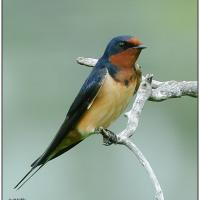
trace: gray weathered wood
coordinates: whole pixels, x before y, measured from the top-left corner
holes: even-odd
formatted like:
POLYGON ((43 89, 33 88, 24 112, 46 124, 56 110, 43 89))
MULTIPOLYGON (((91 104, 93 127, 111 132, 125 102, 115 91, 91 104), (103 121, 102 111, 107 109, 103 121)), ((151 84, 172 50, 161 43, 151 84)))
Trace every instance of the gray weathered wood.
MULTIPOLYGON (((155 198, 158 200, 164 200, 164 198, 162 190, 158 180, 155 174, 148 161, 142 153, 140 149, 130 140, 130 138, 136 130, 138 126, 141 113, 146 101, 148 100, 153 101, 163 101, 171 98, 175 98, 183 96, 187 96, 196 97, 198 96, 197 81, 168 81, 164 82, 153 80, 152 81, 153 75, 148 74, 143 78, 137 93, 136 98, 130 111, 125 114, 127 116, 128 120, 126 128, 120 133, 115 135, 115 137, 109 132, 101 129, 100 132, 103 136, 105 138, 109 140, 111 145, 112 143, 124 145, 133 152, 141 164, 146 170, 154 186, 155 190, 155 198)), ((80 57, 76 59, 79 64, 91 67, 95 66, 98 60, 97 59, 80 57)))

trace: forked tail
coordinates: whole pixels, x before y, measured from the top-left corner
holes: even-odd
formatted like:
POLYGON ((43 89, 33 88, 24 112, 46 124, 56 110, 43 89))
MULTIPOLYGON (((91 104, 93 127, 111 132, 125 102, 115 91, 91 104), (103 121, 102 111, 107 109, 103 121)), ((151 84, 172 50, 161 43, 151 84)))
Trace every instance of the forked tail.
POLYGON ((43 167, 46 163, 43 164, 39 166, 32 167, 30 171, 22 178, 14 188, 14 189, 19 190, 31 177, 43 167), (31 173, 32 172, 34 173, 31 173))

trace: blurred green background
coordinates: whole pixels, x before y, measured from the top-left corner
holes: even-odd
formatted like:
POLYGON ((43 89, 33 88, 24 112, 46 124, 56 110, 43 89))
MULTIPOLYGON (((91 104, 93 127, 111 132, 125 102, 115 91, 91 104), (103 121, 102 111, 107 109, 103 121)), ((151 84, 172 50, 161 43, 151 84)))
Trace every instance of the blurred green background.
MULTIPOLYGON (((43 168, 22 188, 18 192, 11 189, 29 169, 31 163, 43 152, 54 136, 65 117, 67 111, 81 86, 91 69, 77 64, 74 60, 79 56, 92 57, 97 58, 101 56, 108 41, 115 36, 125 34, 137 36, 149 47, 141 53, 139 62, 142 66, 143 73, 153 73, 156 80, 197 80, 197 0, 154 0, 150 1, 140 0, 126 0, 122 1, 108 0, 84 0, 42 0, 38 1, 30 0, 3 0, 3 7, 3 194, 4 200, 11 198, 24 198, 28 200, 44 200, 67 199, 71 200, 106 199, 112 200, 123 199, 154 199, 154 190, 148 176, 137 160, 125 147, 113 145, 109 147, 102 146, 102 139, 100 135, 93 135, 67 153, 49 163, 43 168)), ((140 123, 133 140, 143 152, 150 162, 160 182, 166 199, 175 200, 193 200, 197 198, 197 100, 189 97, 185 97, 178 99, 172 99, 161 103, 147 102, 144 109, 140 123)), ((126 120, 123 116, 109 128, 115 132, 121 131, 126 126, 126 120)))

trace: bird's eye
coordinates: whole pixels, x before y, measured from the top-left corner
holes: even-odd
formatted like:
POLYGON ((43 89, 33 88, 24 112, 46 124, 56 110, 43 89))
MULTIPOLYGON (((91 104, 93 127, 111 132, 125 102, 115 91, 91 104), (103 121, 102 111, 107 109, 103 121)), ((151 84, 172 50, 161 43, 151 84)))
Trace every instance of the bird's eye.
POLYGON ((126 43, 122 41, 122 42, 119 43, 120 48, 121 47, 125 47, 126 45, 126 43))

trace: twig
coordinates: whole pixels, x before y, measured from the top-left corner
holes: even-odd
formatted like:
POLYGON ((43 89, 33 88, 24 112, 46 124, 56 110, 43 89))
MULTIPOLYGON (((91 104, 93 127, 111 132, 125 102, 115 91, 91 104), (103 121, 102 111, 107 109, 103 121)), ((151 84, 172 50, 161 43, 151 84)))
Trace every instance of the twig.
POLYGON ((153 75, 149 74, 143 79, 143 80, 138 90, 136 98, 132 107, 130 111, 129 112, 125 114, 128 118, 127 128, 120 133, 116 135, 118 137, 113 137, 113 133, 109 131, 104 130, 103 131, 101 127, 98 132, 100 132, 103 136, 105 139, 109 140, 108 144, 114 143, 124 145, 130 149, 135 155, 141 164, 146 170, 154 186, 155 190, 155 198, 158 200, 164 200, 164 198, 162 190, 158 180, 155 174, 148 161, 142 153, 140 149, 129 139, 133 134, 137 128, 139 121, 140 116, 145 103, 148 99, 151 94, 151 90, 152 90, 151 86, 153 75))
POLYGON ((146 170, 154 186, 155 190, 155 199, 158 200, 164 200, 164 196, 160 185, 158 180, 152 168, 151 167, 150 163, 148 161, 137 146, 131 141, 129 140, 131 139, 126 139, 123 144, 129 148, 135 155, 142 165, 146 170))
MULTIPOLYGON (((179 81, 181 82, 175 81, 169 81, 163 82, 155 80, 152 80, 152 92, 150 97, 149 98, 150 101, 161 101, 166 100, 170 98, 175 98, 183 96, 187 96, 196 97, 198 96, 197 83, 197 81, 179 81)), ((76 60, 79 64, 91 67, 95 66, 98 60, 96 59, 90 58, 78 57, 76 60)), ((143 78, 144 80, 144 75, 143 78)))
POLYGON ((175 98, 183 96, 187 96, 196 97, 198 96, 197 87, 197 82, 195 81, 183 81, 179 82, 175 81, 166 81, 161 84, 156 88, 152 90, 152 93, 149 99, 149 100, 154 101, 161 101, 166 100, 170 98, 175 98))
MULTIPOLYGON (((155 198, 158 200, 164 200, 163 192, 156 176, 148 161, 137 146, 129 139, 133 134, 136 130, 138 125, 140 116, 145 103, 147 100, 154 101, 162 101, 170 98, 174 98, 184 96, 189 96, 196 97, 198 96, 197 89, 197 81, 185 81, 179 82, 175 81, 159 82, 161 81, 152 80, 153 76, 154 75, 148 74, 143 79, 137 92, 137 95, 133 105, 130 111, 125 114, 128 118, 127 128, 120 133, 115 136, 111 131, 105 130, 101 128, 97 131, 102 134, 105 140, 107 145, 109 145, 113 143, 118 144, 124 145, 132 151, 135 155, 139 161, 146 170, 154 186, 155 190, 155 198)), ((95 66, 98 60, 97 59, 78 57, 77 62, 82 65, 87 65, 85 66, 91 67, 95 66)))

